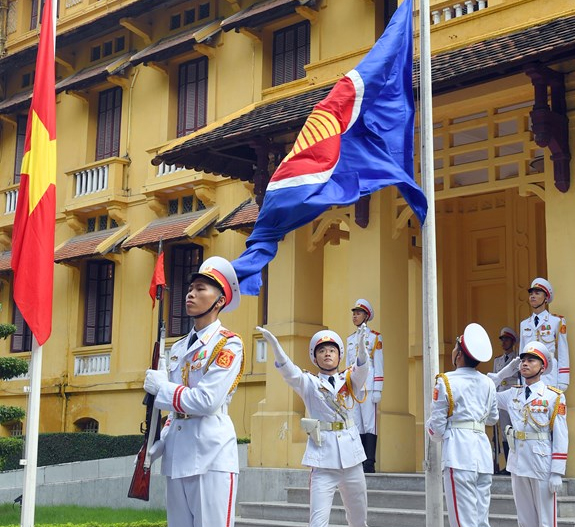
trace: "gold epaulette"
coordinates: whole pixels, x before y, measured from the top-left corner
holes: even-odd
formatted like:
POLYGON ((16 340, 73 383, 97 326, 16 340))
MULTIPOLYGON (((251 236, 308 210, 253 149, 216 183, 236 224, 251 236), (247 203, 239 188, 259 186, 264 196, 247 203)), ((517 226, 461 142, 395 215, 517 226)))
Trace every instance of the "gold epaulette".
POLYGON ((547 388, 552 391, 560 395, 563 394, 563 391, 558 388, 557 388, 553 386, 548 385, 547 388))
POLYGON ((446 388, 446 392, 448 397, 448 410, 447 417, 451 417, 453 413, 454 405, 453 397, 450 385, 448 378, 445 373, 438 373, 435 378, 436 382, 440 378, 443 380, 446 388))
POLYGON ((374 330, 371 330, 371 333, 377 335, 379 335, 382 334, 374 330))
POLYGON ((231 331, 224 328, 220 329, 219 333, 229 339, 230 338, 235 336, 239 336, 239 335, 231 331))

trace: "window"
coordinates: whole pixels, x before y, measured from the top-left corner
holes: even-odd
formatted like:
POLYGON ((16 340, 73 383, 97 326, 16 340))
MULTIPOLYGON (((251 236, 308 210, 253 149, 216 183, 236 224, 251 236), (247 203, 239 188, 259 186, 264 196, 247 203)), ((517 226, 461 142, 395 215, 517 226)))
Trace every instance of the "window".
POLYGON ((32 351, 32 333, 15 302, 13 302, 13 323, 17 328, 11 337, 11 351, 14 352, 32 351))
POLYGON ((84 345, 88 345, 109 344, 111 341, 114 273, 114 263, 107 261, 87 261, 86 284, 85 316, 84 337, 84 345))
MULTIPOLYGON (((42 17, 45 0, 31 0, 31 8, 30 29, 32 30, 37 28, 40 22, 42 17), (40 4, 40 14, 38 8, 40 4)), ((59 10, 60 6, 59 4, 59 0, 53 0, 53 5, 56 10, 56 17, 59 18, 59 10)))
POLYGON ((306 21, 275 32, 273 36, 273 70, 272 85, 276 86, 299 79, 304 78, 305 74, 304 66, 309 63, 310 57, 310 23, 306 21))
POLYGON ((207 89, 208 61, 206 57, 182 64, 179 69, 178 96, 178 119, 177 136, 181 137, 206 125, 207 89))
POLYGON ((22 437, 23 435, 23 425, 21 421, 18 421, 13 423, 8 426, 10 435, 12 437, 22 437))
POLYGON ((168 216, 187 213, 192 212, 203 210, 206 208, 204 203, 198 198, 194 195, 190 195, 177 198, 168 201, 168 216))
POLYGON ((171 272, 169 282, 169 289, 170 293, 169 298, 170 309, 169 314, 169 336, 178 336, 187 334, 191 329, 193 322, 186 312, 185 299, 189 283, 191 273, 198 271, 203 259, 203 248, 192 244, 183 246, 174 246, 171 250, 171 272))
POLYGON ((75 424, 78 431, 80 432, 95 433, 99 433, 99 424, 97 420, 90 418, 84 418, 78 420, 75 424))
POLYGON ((102 92, 99 94, 98 117, 97 143, 96 150, 96 160, 119 156, 122 95, 122 90, 119 86, 102 92))
POLYGON ((23 157, 24 152, 26 132, 27 120, 27 116, 17 116, 16 143, 15 163, 14 168, 14 183, 16 184, 20 182, 20 176, 23 157))

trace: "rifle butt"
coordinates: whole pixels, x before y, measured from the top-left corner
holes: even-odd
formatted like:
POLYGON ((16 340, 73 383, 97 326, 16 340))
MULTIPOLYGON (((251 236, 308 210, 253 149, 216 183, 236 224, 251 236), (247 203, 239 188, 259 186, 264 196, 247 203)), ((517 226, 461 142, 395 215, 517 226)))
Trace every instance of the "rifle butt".
POLYGON ((146 442, 140 450, 138 454, 136 465, 128 493, 128 497, 145 501, 149 501, 149 491, 150 485, 151 467, 147 469, 144 467, 144 463, 146 452, 146 442))

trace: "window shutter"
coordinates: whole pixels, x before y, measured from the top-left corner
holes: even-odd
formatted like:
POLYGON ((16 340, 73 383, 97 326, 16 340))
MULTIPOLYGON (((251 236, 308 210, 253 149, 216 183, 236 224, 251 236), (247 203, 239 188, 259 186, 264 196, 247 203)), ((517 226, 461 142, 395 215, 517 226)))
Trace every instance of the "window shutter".
POLYGON ((106 159, 106 158, 118 156, 120 147, 121 114, 122 96, 122 89, 118 87, 103 91, 99 94, 98 117, 97 143, 96 148, 96 160, 106 159))
POLYGON ((97 272, 98 270, 95 262, 88 262, 87 269, 86 295, 85 310, 85 333, 84 344, 87 345, 96 345, 97 310, 97 291, 98 287, 97 272))
POLYGON ((169 302, 170 306, 169 323, 168 331, 170 336, 179 336, 187 334, 191 329, 193 322, 186 312, 185 299, 189 282, 189 277, 191 273, 198 271, 200 265, 203 260, 203 248, 192 244, 187 246, 174 246, 171 251, 171 271, 169 279, 169 302))
POLYGON ((14 352, 30 351, 32 348, 32 334, 29 327, 25 321, 16 303, 13 301, 13 324, 18 328, 13 335, 12 333, 11 351, 14 352))
POLYGON ((181 137, 206 125, 207 119, 207 103, 208 59, 205 57, 189 62, 180 66, 179 72, 178 89, 178 115, 177 136, 181 137))
POLYGON ((38 5, 41 0, 31 0, 31 9, 30 28, 31 30, 36 29, 36 28, 38 24, 38 5))
POLYGON ((26 132, 27 120, 26 116, 18 116, 17 121, 16 144, 16 149, 14 171, 14 183, 19 183, 23 156, 24 152, 26 132))
POLYGON ((310 23, 306 21, 275 32, 273 40, 274 46, 273 53, 272 76, 272 85, 275 86, 305 77, 305 71, 304 66, 309 63, 310 49, 310 23))

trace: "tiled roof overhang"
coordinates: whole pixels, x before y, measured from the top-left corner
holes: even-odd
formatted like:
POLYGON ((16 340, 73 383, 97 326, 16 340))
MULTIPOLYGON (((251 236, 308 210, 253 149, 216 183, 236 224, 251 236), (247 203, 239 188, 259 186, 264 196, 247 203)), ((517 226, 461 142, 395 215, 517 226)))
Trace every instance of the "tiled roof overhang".
POLYGON ((216 221, 219 213, 218 207, 211 208, 184 214, 175 215, 157 219, 151 222, 125 240, 122 245, 122 248, 128 250, 135 247, 144 247, 156 244, 160 241, 174 241, 192 238, 196 236, 216 221))
POLYGON ((256 3, 234 14, 223 21, 221 26, 224 31, 246 27, 254 28, 295 12, 295 8, 301 6, 315 7, 317 0, 264 0, 266 1, 256 3))
POLYGON ((217 20, 201 26, 192 28, 184 32, 159 40, 131 57, 131 63, 134 65, 155 61, 159 61, 167 59, 181 53, 191 51, 193 43, 201 43, 209 40, 221 31, 220 24, 221 20, 217 20))
POLYGON ((8 114, 16 112, 30 105, 32 97, 32 92, 31 90, 24 92, 18 93, 0 102, 0 114, 8 114))
MULTIPOLYGON (((323 99, 332 87, 326 86, 278 101, 262 104, 240 116, 219 126, 197 131, 165 147, 154 160, 154 165, 163 162, 184 165, 189 168, 241 179, 252 179, 256 156, 253 146, 256 139, 264 140, 274 133, 284 133, 301 128, 315 104, 323 99), (224 165, 221 158, 227 155, 237 157, 235 165, 224 165)), ((465 87, 522 72, 525 66, 536 61, 549 65, 573 57, 575 50, 575 17, 566 17, 506 35, 440 54, 432 57, 432 79, 434 95, 452 91, 465 87)), ((419 64, 417 60, 414 65, 414 86, 419 85, 419 64)))
POLYGON ((128 226, 123 226, 117 228, 93 232, 76 236, 68 240, 56 248, 54 258, 55 263, 61 263, 96 256, 102 256, 116 249, 128 235, 129 230, 128 226))
POLYGON ((259 208, 254 199, 248 199, 241 204, 223 219, 214 226, 219 232, 223 232, 226 230, 239 230, 253 227, 258 216, 259 208))
MULTIPOLYGON (((132 18, 144 15, 156 9, 164 10, 178 4, 182 0, 137 0, 129 3, 125 1, 123 6, 115 10, 106 11, 104 15, 89 22, 75 27, 64 33, 57 32, 56 47, 56 55, 59 50, 82 41, 86 41, 98 35, 120 28, 120 19, 125 18, 132 18)), ((9 48, 8 53, 0 59, 0 73, 7 72, 11 69, 32 63, 36 60, 37 44, 12 54, 9 48)))
POLYGON ((56 84, 56 92, 59 93, 66 90, 77 90, 92 86, 97 83, 104 80, 109 76, 123 73, 125 69, 131 66, 130 59, 130 54, 125 54, 109 61, 82 70, 62 80, 56 84))

